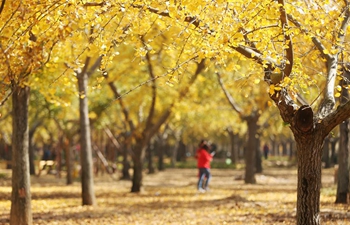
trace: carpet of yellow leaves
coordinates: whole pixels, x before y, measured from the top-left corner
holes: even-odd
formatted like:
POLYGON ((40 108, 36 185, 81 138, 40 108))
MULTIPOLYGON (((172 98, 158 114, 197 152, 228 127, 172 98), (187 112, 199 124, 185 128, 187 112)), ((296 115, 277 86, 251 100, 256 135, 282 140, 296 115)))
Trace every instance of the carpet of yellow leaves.
MULTIPOLYGON (((257 185, 246 185, 241 178, 243 171, 235 170, 212 169, 213 176, 210 191, 206 193, 200 193, 196 191, 197 169, 167 169, 166 171, 144 176, 144 191, 140 193, 130 193, 131 182, 119 180, 108 175, 95 177, 95 189, 98 206, 81 206, 81 188, 79 182, 67 187, 64 178, 57 178, 52 175, 43 175, 39 177, 32 177, 32 200, 33 220, 34 224, 46 225, 63 224, 67 225, 72 224, 121 224, 144 225, 183 224, 252 224, 256 225, 287 224, 295 224, 296 204, 296 169, 266 169, 263 173, 256 176, 257 180, 257 185)), ((336 187, 333 183, 333 169, 323 170, 321 201, 321 212, 322 224, 350 224, 350 218, 349 205, 337 205, 333 203, 335 199, 336 187)), ((10 200, 11 190, 9 178, 0 178, 0 224, 9 224, 10 200)))

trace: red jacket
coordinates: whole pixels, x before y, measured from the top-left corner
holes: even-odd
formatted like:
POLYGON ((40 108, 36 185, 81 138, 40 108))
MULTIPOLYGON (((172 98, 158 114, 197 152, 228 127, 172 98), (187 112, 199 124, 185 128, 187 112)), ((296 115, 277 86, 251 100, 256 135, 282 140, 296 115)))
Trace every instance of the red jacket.
POLYGON ((206 151, 205 149, 201 148, 202 149, 198 149, 196 153, 197 163, 197 167, 200 168, 210 168, 210 163, 212 160, 213 156, 206 151))

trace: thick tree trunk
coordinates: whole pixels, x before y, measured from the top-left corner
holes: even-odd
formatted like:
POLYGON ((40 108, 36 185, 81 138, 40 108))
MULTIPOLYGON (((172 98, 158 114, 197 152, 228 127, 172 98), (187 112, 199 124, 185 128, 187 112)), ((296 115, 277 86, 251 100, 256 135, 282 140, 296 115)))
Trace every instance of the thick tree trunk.
POLYGON ((295 137, 297 146, 298 175, 297 196, 297 225, 320 225, 320 199, 321 177, 321 164, 322 148, 323 140, 321 136, 301 134, 301 137, 295 137))
POLYGON ((30 186, 29 163, 29 158, 28 154, 29 148, 29 137, 28 114, 29 92, 29 87, 21 88, 17 87, 12 95, 13 113, 12 153, 12 190, 11 201, 10 224, 15 225, 32 225, 31 197, 30 186))
POLYGON ((322 150, 325 138, 327 134, 324 133, 322 129, 317 130, 315 129, 313 112, 310 106, 301 106, 295 114, 292 129, 295 139, 297 147, 298 178, 297 191, 297 225, 320 225, 320 190, 321 186, 322 150))
POLYGON ((256 156, 256 148, 257 150, 256 141, 257 128, 258 128, 257 122, 259 118, 259 116, 250 116, 245 120, 247 121, 248 129, 248 141, 246 150, 245 155, 245 183, 248 184, 254 184, 256 183, 255 174, 256 170, 255 166, 256 156))
POLYGON ((82 196, 82 205, 95 205, 96 203, 93 180, 93 166, 92 155, 91 136, 90 123, 88 115, 89 112, 88 107, 87 89, 88 79, 87 72, 83 72, 78 75, 79 100, 80 114, 80 130, 81 138, 80 136, 81 154, 81 174, 82 196))
POLYGON ((350 148, 349 137, 350 133, 349 132, 349 120, 347 120, 340 124, 340 139, 338 155, 338 162, 339 166, 338 169, 337 190, 336 199, 335 203, 347 203, 348 199, 347 200, 349 181, 349 163, 348 159, 349 155, 349 146, 350 148))
POLYGON ((142 191, 142 187, 143 169, 143 163, 145 155, 145 151, 146 151, 145 147, 140 143, 141 144, 136 144, 134 151, 133 160, 133 170, 132 185, 131 192, 140 192, 142 191))

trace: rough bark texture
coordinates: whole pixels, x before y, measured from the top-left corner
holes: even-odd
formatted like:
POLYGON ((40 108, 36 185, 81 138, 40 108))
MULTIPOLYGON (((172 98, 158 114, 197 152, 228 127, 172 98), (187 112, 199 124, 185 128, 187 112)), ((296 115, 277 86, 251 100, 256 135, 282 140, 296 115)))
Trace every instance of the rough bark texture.
POLYGON ((321 159, 322 145, 323 141, 321 135, 308 134, 310 135, 299 135, 296 138, 298 152, 297 156, 298 166, 298 174, 297 197, 297 225, 316 225, 320 224, 320 207, 320 199, 321 177, 321 159))
POLYGON ((12 146, 12 190, 11 201, 10 224, 15 225, 32 225, 31 197, 30 188, 29 161, 29 137, 28 114, 29 92, 29 87, 21 88, 19 87, 14 90, 12 97, 13 109, 13 123, 12 146))
POLYGON ((93 181, 93 166, 92 155, 91 138, 90 123, 88 115, 88 109, 87 88, 88 78, 87 73, 83 72, 78 75, 79 96, 80 118, 80 130, 81 138, 80 136, 81 154, 81 174, 82 196, 82 205, 95 205, 96 203, 93 181))
POLYGON ((321 183, 322 151, 325 135, 322 131, 318 132, 314 125, 313 111, 310 106, 304 105, 297 110, 294 118, 292 130, 293 131, 297 147, 298 176, 297 195, 297 225, 320 225, 320 193, 321 183))

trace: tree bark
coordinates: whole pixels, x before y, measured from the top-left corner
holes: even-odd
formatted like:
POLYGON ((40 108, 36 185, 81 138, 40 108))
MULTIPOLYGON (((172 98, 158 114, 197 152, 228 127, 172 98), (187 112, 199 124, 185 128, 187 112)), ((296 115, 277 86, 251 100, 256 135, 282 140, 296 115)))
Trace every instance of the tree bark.
POLYGON ((30 175, 34 175, 36 174, 35 169, 35 160, 34 157, 35 159, 34 149, 35 151, 33 141, 34 131, 32 134, 30 131, 29 138, 29 163, 30 171, 30 175))
POLYGON ((72 152, 70 148, 71 143, 71 139, 67 137, 65 138, 63 138, 63 143, 62 143, 64 147, 65 155, 65 161, 67 173, 66 176, 66 184, 68 185, 73 184, 73 169, 72 156, 72 152))
MULTIPOLYGON (((88 81, 88 76, 86 72, 86 65, 84 69, 77 77, 78 78, 79 98, 80 120, 80 133, 81 135, 80 140, 81 150, 80 148, 81 154, 81 174, 82 196, 82 205, 95 205, 96 203, 93 180, 93 166, 92 155, 91 136, 90 123, 88 115, 89 112, 88 107, 87 89, 88 81)), ((86 64, 87 65, 89 64, 88 57, 86 64)))
POLYGON ((238 135, 233 133, 232 129, 228 128, 230 129, 227 129, 227 131, 229 135, 231 151, 231 158, 230 156, 232 164, 236 165, 236 164, 238 160, 238 153, 236 144, 237 140, 236 140, 238 137, 238 135))
POLYGON ((263 172, 262 161, 262 155, 260 147, 260 138, 258 137, 255 138, 256 146, 256 153, 255 160, 256 158, 255 165, 256 171, 254 172, 258 173, 262 173, 263 172))
POLYGON ((324 168, 330 168, 330 162, 329 151, 330 141, 329 137, 326 137, 324 141, 323 150, 322 162, 323 161, 325 163, 324 168))
POLYGON ((159 171, 163 171, 165 170, 164 159, 165 142, 163 138, 163 135, 158 135, 158 138, 156 144, 158 155, 158 169, 159 171))
MULTIPOLYGON (((336 199, 335 203, 348 203, 348 195, 350 186, 349 177, 350 168, 349 159, 349 151, 350 143, 349 138, 350 133, 349 130, 350 126, 349 119, 347 119, 340 124, 340 136, 338 156, 338 165, 339 165, 338 169, 337 190, 336 199)), ((346 65, 347 69, 344 68, 343 74, 345 78, 340 81, 340 85, 344 87, 350 83, 349 81, 350 75, 349 68, 350 70, 350 65, 346 65)), ((341 98, 340 100, 343 104, 347 102, 349 98, 349 93, 347 88, 343 88, 341 94, 341 98)))
POLYGON ((143 143, 137 143, 135 147, 133 157, 133 170, 132 185, 131 192, 141 192, 142 190, 143 167, 143 163, 145 155, 146 148, 141 144, 143 143))
POLYGON ((297 225, 320 225, 320 190, 321 186, 322 150, 326 133, 321 129, 315 129, 313 111, 310 106, 301 106, 296 112, 294 118, 292 129, 295 139, 297 147, 298 178, 297 191, 297 225))
POLYGON ((247 123, 248 127, 248 141, 246 150, 245 155, 245 183, 248 184, 254 184, 256 183, 255 174, 256 170, 255 166, 256 158, 256 148, 257 150, 256 141, 256 136, 258 127, 257 122, 260 116, 252 114, 251 116, 250 116, 245 119, 247 123))
POLYGON ((320 225, 320 207, 320 199, 321 177, 321 162, 323 137, 319 135, 315 134, 300 134, 295 137, 298 151, 297 157, 298 159, 298 174, 297 197, 297 225, 320 225))
POLYGON ((338 169, 337 190, 335 203, 347 203, 348 199, 347 200, 349 181, 349 167, 348 169, 349 164, 348 160, 349 154, 349 146, 350 148, 349 137, 350 133, 349 132, 349 120, 345 120, 344 122, 340 124, 340 138, 338 156, 338 165, 339 165, 338 169))
POLYGON ((32 225, 31 197, 30 186, 29 163, 29 137, 28 114, 29 94, 30 96, 29 87, 16 87, 12 95, 13 113, 13 123, 12 146, 12 190, 11 201, 10 224, 15 225, 32 225))
POLYGON ((155 172, 155 170, 153 160, 154 145, 151 142, 148 146, 147 150, 148 156, 147 154, 148 158, 148 173, 150 174, 154 174, 155 172))
POLYGON ((128 153, 130 149, 130 148, 129 144, 128 144, 124 146, 123 151, 123 162, 122 175, 121 179, 124 180, 130 180, 131 178, 129 171, 130 167, 130 163, 128 159, 128 153))

